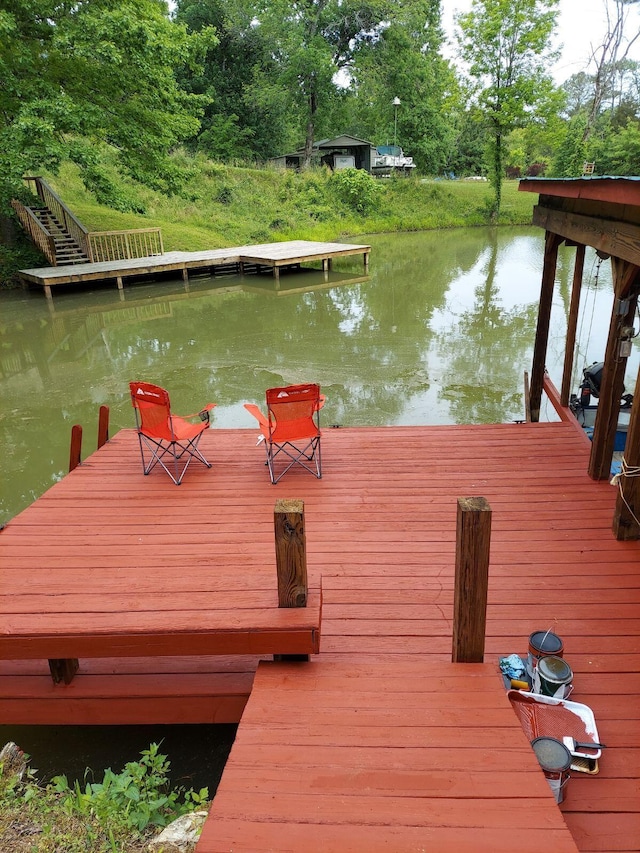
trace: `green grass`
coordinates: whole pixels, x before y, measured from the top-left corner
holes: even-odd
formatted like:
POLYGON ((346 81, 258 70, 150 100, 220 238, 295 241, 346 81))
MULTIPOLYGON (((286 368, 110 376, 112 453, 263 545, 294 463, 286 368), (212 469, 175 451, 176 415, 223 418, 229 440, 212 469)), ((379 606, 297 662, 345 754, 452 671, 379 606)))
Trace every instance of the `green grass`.
MULTIPOLYGON (((488 184, 478 182, 425 180, 420 178, 372 179, 378 190, 376 208, 367 215, 360 215, 341 199, 328 171, 318 170, 300 173, 270 169, 238 168, 216 164, 203 158, 177 154, 175 158, 188 177, 179 195, 168 196, 112 176, 128 196, 145 209, 145 214, 121 213, 98 203, 83 187, 77 170, 70 164, 65 165, 58 176, 46 176, 66 203, 91 230, 110 230, 157 226, 161 227, 167 250, 196 250, 287 239, 307 239, 324 240, 359 234, 482 225, 488 222, 488 207, 492 193, 488 184)), ((528 224, 531 220, 534 195, 517 191, 517 181, 504 182, 501 224, 528 224)))
MULTIPOLYGON (((173 155, 174 162, 185 178, 179 194, 168 196, 121 177, 108 162, 104 169, 114 189, 114 197, 145 213, 121 212, 98 202, 83 186, 78 170, 70 163, 65 163, 57 175, 43 175, 75 214, 91 232, 154 227, 161 227, 165 251, 191 251, 293 239, 328 241, 363 234, 436 229, 483 225, 488 223, 492 191, 488 183, 423 179, 419 177, 380 179, 368 178, 374 185, 367 214, 358 213, 357 198, 348 198, 339 183, 343 172, 333 176, 327 170, 321 169, 300 173, 272 169, 240 168, 215 163, 200 156, 192 157, 181 151, 173 155)), ((535 196, 529 193, 519 193, 517 181, 506 181, 503 188, 503 203, 499 224, 530 224, 535 196)), ((10 253, 3 259, 0 245, 0 281, 8 281, 21 263, 10 253)))

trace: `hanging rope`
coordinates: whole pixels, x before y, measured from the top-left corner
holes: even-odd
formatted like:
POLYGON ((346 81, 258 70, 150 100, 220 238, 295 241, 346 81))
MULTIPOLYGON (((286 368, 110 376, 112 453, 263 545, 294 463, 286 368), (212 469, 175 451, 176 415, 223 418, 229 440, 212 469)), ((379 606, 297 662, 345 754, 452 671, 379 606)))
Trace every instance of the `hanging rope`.
POLYGON ((621 462, 621 469, 620 473, 614 475, 610 482, 613 485, 618 487, 621 498, 634 521, 640 528, 640 521, 633 511, 625 497, 622 485, 622 478, 629 478, 640 477, 640 466, 629 466, 623 455, 621 462))
MULTIPOLYGON (((594 255, 594 259, 589 276, 593 278, 592 301, 588 332, 583 354, 584 360, 583 367, 586 367, 586 357, 589 347, 594 318, 595 313, 596 295, 599 283, 600 267, 604 259, 594 255), (593 271, 595 265, 595 275, 593 271)), ((571 386, 573 388, 577 386, 578 357, 580 353, 580 342, 583 337, 583 330, 585 318, 588 313, 586 309, 581 316, 581 321, 578 336, 578 342, 576 346, 576 358, 574 359, 571 386)))

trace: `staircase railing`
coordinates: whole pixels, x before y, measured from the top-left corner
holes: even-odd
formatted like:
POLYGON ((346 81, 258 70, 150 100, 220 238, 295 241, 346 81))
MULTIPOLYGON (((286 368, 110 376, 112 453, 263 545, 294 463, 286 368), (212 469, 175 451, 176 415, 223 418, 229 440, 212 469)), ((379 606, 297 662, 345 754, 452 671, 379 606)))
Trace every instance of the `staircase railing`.
POLYGON ((88 236, 88 229, 75 217, 53 190, 41 177, 25 177, 25 182, 30 189, 35 192, 42 201, 52 212, 65 229, 80 247, 84 253, 91 260, 88 236))
MULTIPOLYGON (((53 190, 41 177, 24 177, 25 184, 50 210, 79 246, 90 262, 99 262, 125 260, 161 255, 164 253, 161 231, 159 227, 116 231, 91 232, 75 217, 53 190)), ((52 265, 57 265, 54 238, 49 232, 27 207, 17 200, 13 200, 12 205, 20 221, 32 240, 45 255, 52 265)))
POLYGON ((19 201, 14 199, 10 202, 23 227, 28 234, 32 242, 37 246, 47 259, 54 267, 57 263, 55 244, 54 238, 33 213, 30 209, 26 207, 19 201))
POLYGON ((89 232, 90 257, 93 262, 97 262, 139 258, 164 254, 161 231, 160 227, 143 229, 105 232, 89 232))

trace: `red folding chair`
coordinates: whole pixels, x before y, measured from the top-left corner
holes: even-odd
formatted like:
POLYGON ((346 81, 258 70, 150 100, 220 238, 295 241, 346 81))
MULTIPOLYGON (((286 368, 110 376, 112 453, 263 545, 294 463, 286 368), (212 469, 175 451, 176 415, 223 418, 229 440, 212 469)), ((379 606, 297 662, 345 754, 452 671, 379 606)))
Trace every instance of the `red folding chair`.
POLYGON ((168 391, 158 386, 144 382, 131 382, 129 386, 135 414, 144 474, 148 475, 158 463, 176 485, 180 485, 188 467, 193 459, 200 461, 208 468, 212 467, 198 447, 203 433, 210 425, 210 412, 216 404, 207 404, 200 412, 180 417, 172 414, 168 391), (190 423, 188 419, 199 417, 201 422, 190 423), (145 456, 145 447, 148 452, 148 462, 145 456))
POLYGON ((257 419, 265 442, 266 454, 271 481, 274 485, 295 465, 299 465, 321 479, 321 437, 319 413, 325 401, 318 384, 300 384, 266 390, 267 417, 255 404, 245 404, 245 408, 257 419), (280 468, 276 476, 275 461, 280 454, 285 464, 284 470, 280 468))

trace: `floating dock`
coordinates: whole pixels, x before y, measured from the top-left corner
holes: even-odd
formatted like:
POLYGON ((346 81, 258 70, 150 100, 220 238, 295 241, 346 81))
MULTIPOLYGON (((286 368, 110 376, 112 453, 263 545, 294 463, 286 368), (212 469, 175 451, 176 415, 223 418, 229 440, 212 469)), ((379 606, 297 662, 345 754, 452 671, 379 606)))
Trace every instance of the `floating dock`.
POLYGON ((99 281, 114 280, 121 290, 126 279, 152 278, 160 275, 174 273, 187 281, 190 272, 214 274, 218 271, 235 272, 241 275, 252 272, 260 272, 264 268, 270 269, 277 283, 282 269, 299 267, 303 264, 320 263, 323 271, 328 272, 334 259, 358 255, 362 255, 365 274, 368 274, 370 246, 335 243, 325 243, 299 240, 196 252, 170 252, 155 256, 134 259, 20 270, 19 274, 24 282, 43 287, 47 298, 52 298, 53 288, 73 284, 87 284, 99 281))

